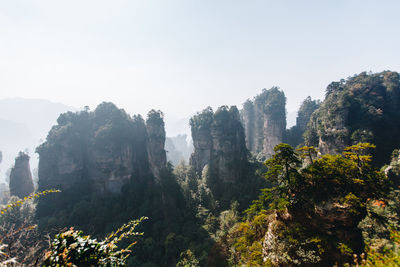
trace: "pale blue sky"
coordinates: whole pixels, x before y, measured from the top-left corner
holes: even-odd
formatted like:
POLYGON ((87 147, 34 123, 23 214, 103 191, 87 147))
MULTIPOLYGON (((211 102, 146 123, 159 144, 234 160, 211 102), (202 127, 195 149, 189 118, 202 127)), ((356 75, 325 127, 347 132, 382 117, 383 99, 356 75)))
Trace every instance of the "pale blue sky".
POLYGON ((43 98, 77 107, 88 105, 93 107, 102 101, 112 101, 131 113, 145 113, 152 108, 161 109, 169 117, 185 117, 210 105, 214 108, 223 104, 240 106, 244 101, 260 93, 261 89, 279 85, 287 97, 287 111, 294 111, 306 96, 322 98, 326 87, 330 82, 364 71, 400 70, 400 1, 372 0, 258 1, 158 0, 129 1, 125 0, 102 1, 6 0, 0 2, 0 98, 16 97, 43 98))

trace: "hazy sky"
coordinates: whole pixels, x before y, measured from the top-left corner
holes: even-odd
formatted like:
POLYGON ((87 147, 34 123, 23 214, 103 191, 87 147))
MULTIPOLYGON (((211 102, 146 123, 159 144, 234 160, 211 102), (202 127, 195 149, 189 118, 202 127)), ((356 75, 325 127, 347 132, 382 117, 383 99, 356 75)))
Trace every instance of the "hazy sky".
POLYGON ((287 111, 294 111, 306 96, 322 98, 326 87, 330 82, 364 71, 400 70, 400 1, 337 0, 293 1, 219 0, 173 0, 107 1, 5 0, 0 2, 0 98, 16 97, 43 98, 77 107, 88 105, 92 108, 102 101, 111 101, 132 113, 146 113, 150 108, 162 109, 167 116, 185 117, 210 105, 214 108, 223 104, 240 106, 245 100, 258 94, 262 88, 281 87, 287 96, 287 111))

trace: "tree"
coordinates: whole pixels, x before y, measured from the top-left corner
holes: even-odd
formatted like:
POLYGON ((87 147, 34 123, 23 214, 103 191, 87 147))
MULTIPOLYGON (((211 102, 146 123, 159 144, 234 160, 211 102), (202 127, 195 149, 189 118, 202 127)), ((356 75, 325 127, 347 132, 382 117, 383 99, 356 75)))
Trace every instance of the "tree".
POLYGON ((43 266, 125 266, 127 257, 132 253, 130 249, 137 241, 129 242, 129 245, 123 248, 118 248, 118 245, 121 241, 130 237, 139 236, 143 235, 143 233, 135 232, 135 228, 147 217, 143 217, 137 220, 133 220, 125 224, 109 235, 102 241, 97 241, 97 239, 93 239, 88 235, 84 236, 82 231, 77 231, 72 228, 56 235, 51 245, 50 249, 46 254, 44 264, 43 266))
POLYGON ((180 254, 180 259, 176 266, 179 267, 196 267, 200 266, 199 263, 199 262, 195 256, 192 252, 192 251, 188 249, 180 254))
MULTIPOLYGON (((304 147, 298 150, 306 161, 300 166, 300 160, 297 152, 287 144, 281 144, 275 147, 276 154, 264 164, 269 168, 265 176, 273 185, 269 188, 263 189, 259 199, 254 202, 247 211, 247 225, 254 225, 256 218, 264 215, 268 228, 263 231, 274 231, 273 234, 263 236, 265 245, 268 251, 276 251, 274 258, 269 253, 266 257, 277 264, 290 263, 318 263, 328 265, 347 262, 351 259, 353 253, 361 253, 365 247, 361 231, 358 226, 367 214, 367 203, 375 199, 380 204, 389 191, 389 179, 370 164, 371 157, 368 153, 375 146, 367 143, 361 143, 356 145, 345 148, 343 154, 331 155, 324 155, 315 159, 316 149, 312 147, 304 147)), ((250 236, 245 243, 248 247, 257 245, 260 240, 250 236)), ((239 233, 238 242, 248 235, 249 231, 245 224, 242 224, 243 233, 239 233)), ((263 255, 258 249, 253 252, 263 255)))
POLYGON ((282 183, 288 185, 291 183, 290 179, 292 175, 297 173, 297 168, 301 162, 293 147, 287 144, 282 143, 274 147, 275 153, 272 158, 266 161, 265 164, 268 168, 268 171, 265 176, 267 179, 273 182, 282 183))
POLYGON ((33 194, 34 193, 22 199, 14 196, 7 205, 0 209, 0 266, 10 266, 8 264, 27 265, 32 266, 41 263, 44 255, 44 251, 47 247, 47 243, 43 234, 38 231, 34 218, 35 205, 34 205, 33 201, 38 198, 54 192, 61 192, 58 190, 48 190, 33 194))

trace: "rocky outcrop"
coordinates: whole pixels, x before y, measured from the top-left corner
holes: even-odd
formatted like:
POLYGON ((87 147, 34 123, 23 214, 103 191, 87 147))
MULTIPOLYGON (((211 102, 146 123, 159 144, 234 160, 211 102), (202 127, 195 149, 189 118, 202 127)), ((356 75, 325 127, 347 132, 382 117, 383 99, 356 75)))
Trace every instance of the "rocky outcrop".
POLYGON ((30 157, 26 154, 21 151, 15 161, 14 167, 11 169, 9 186, 10 190, 10 194, 14 196, 18 196, 19 198, 23 198, 34 192, 34 187, 29 162, 30 157))
POLYGON ((191 118, 190 122, 192 133, 194 151, 191 156, 190 161, 191 167, 196 174, 198 178, 205 182, 212 195, 212 198, 218 201, 218 205, 208 208, 223 210, 229 209, 231 202, 236 200, 241 204, 247 205, 259 191, 260 183, 259 177, 254 175, 247 158, 248 152, 245 143, 244 129, 240 121, 239 112, 235 106, 228 107, 223 105, 214 113, 210 107, 206 109, 191 118), (242 193, 246 190, 246 194, 242 193))
POLYGON ((166 166, 164 145, 165 137, 164 125, 161 113, 153 111, 149 113, 149 117, 146 124, 140 115, 131 117, 112 103, 102 103, 92 113, 86 110, 76 113, 69 112, 60 115, 57 125, 52 128, 48 135, 46 142, 36 149, 40 156, 39 167, 39 190, 54 188, 68 191, 76 186, 88 185, 96 192, 111 192, 116 193, 120 192, 123 185, 128 182, 134 173, 152 173, 157 180, 159 179, 160 169, 166 166), (158 120, 153 119, 158 116, 158 120))
POLYGON ((284 143, 287 143, 294 147, 304 144, 304 140, 303 136, 307 128, 308 123, 314 111, 318 108, 320 104, 320 100, 312 100, 311 97, 307 97, 302 103, 297 114, 296 125, 291 127, 291 128, 286 130, 284 139, 284 143))
POLYGON ((190 119, 190 121, 194 151, 190 158, 190 164, 197 173, 201 173, 205 165, 210 164, 212 151, 213 143, 213 139, 211 135, 211 126, 213 122, 214 118, 214 114, 212 109, 210 107, 197 114, 190 119))
POLYGON ((209 165, 210 174, 215 178, 224 183, 231 183, 239 180, 243 173, 243 167, 247 162, 247 150, 245 144, 244 130, 240 122, 239 112, 235 106, 230 107, 222 106, 214 113, 211 108, 207 108, 193 117, 190 122, 191 124, 194 151, 189 162, 196 172, 200 174, 205 166, 209 165))
POLYGON ((147 149, 148 151, 148 157, 151 171, 159 182, 160 178, 160 170, 166 167, 166 152, 164 148, 166 138, 164 125, 163 114, 161 111, 152 110, 148 113, 148 117, 146 121, 146 126, 148 137, 147 149))
POLYGON ((355 218, 351 205, 343 204, 339 204, 340 200, 336 199, 315 205, 312 210, 297 210, 271 211, 265 218, 268 226, 262 242, 263 261, 272 263, 275 266, 288 266, 301 265, 324 266, 330 266, 338 260, 345 262, 350 259, 352 255, 348 255, 340 252, 340 244, 351 244, 354 251, 362 251, 363 247, 362 236, 358 224, 361 218, 355 218), (312 235, 318 233, 323 233, 325 240, 319 239, 312 235), (301 242, 295 239, 301 237, 301 242), (319 247, 324 247, 324 250, 320 250, 319 247))
POLYGON ((362 142, 374 143, 377 147, 374 154, 374 164, 381 165, 389 161, 392 150, 398 146, 398 141, 392 136, 398 136, 400 132, 400 77, 397 72, 385 71, 384 72, 372 74, 362 73, 338 82, 333 82, 326 88, 326 96, 320 107, 314 112, 308 124, 305 136, 305 141, 306 145, 318 146, 321 153, 338 153, 346 146, 362 142))
POLYGON ((286 127, 285 103, 286 99, 284 93, 276 87, 274 87, 268 90, 264 89, 262 93, 258 95, 252 100, 247 100, 244 104, 241 113, 241 119, 245 130, 247 147, 253 154, 261 154, 265 157, 271 157, 274 153, 273 148, 278 144, 282 142, 286 127))

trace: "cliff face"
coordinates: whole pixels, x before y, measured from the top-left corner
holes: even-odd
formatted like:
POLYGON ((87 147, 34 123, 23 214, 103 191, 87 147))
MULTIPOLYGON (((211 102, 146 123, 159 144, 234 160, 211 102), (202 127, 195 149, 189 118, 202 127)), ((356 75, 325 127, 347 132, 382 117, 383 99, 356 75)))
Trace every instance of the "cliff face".
POLYGON ((282 265, 287 266, 301 265, 322 266, 330 266, 336 261, 340 260, 345 261, 351 259, 348 255, 341 254, 333 240, 339 240, 343 244, 351 244, 354 251, 362 251, 363 247, 361 231, 357 227, 360 220, 355 219, 350 205, 339 204, 337 200, 332 200, 323 204, 315 205, 315 212, 311 213, 298 211, 296 212, 287 210, 280 212, 270 212, 265 218, 264 223, 266 227, 264 236, 262 239, 262 256, 264 262, 271 262, 274 266, 278 266, 282 265), (309 233, 325 233, 326 239, 331 241, 333 244, 325 244, 320 241, 319 245, 325 249, 318 251, 316 244, 313 244, 312 238, 301 240, 303 241, 300 245, 293 242, 293 236, 299 236, 311 234, 309 233))
POLYGON ((211 160, 211 155, 213 144, 213 139, 211 135, 211 126, 214 119, 214 115, 213 110, 209 107, 193 117, 192 117, 190 121, 194 151, 190 158, 190 164, 197 173, 201 173, 205 165, 209 164, 211 160))
POLYGON ((229 182, 234 182, 238 180, 243 172, 242 165, 247 162, 247 151, 245 144, 244 130, 240 122, 239 113, 235 106, 230 107, 222 106, 214 113, 210 108, 206 109, 201 113, 194 116, 191 120, 192 134, 193 142, 195 150, 190 159, 191 166, 200 174, 207 164, 211 173, 224 183, 229 182))
POLYGON ((39 169, 39 189, 56 188, 67 190, 79 185, 88 184, 97 192, 120 192, 122 186, 129 180, 133 173, 146 173, 150 170, 156 178, 159 178, 159 169, 166 166, 164 146, 165 132, 163 128, 163 123, 157 126, 150 120, 147 126, 140 116, 131 117, 111 103, 101 103, 94 112, 83 111, 78 113, 71 112, 60 115, 57 125, 52 128, 45 143, 40 146, 37 150, 40 156, 39 169))
MULTIPOLYGON (((134 218, 149 216, 150 220, 141 226, 152 244, 168 244, 185 248, 189 246, 188 241, 182 239, 170 240, 172 236, 184 236, 193 241, 191 234, 187 232, 186 219, 192 224, 195 218, 191 216, 171 169, 167 167, 164 147, 165 133, 162 112, 151 110, 145 122, 141 116, 131 117, 111 103, 102 103, 92 112, 87 110, 76 113, 67 113, 60 115, 56 124, 49 133, 46 142, 36 149, 40 156, 39 167, 39 191, 51 188, 60 189, 60 193, 49 195, 38 200, 36 211, 36 218, 40 227, 47 231, 69 227, 75 227, 103 237, 117 227, 134 218)), ((171 266, 176 264, 176 256, 164 253, 164 245, 139 248, 144 253, 139 253, 134 261, 133 265, 142 266, 146 263, 152 262, 154 266, 171 266)), ((201 233, 192 227, 194 233, 201 233)))
POLYGON ((21 152, 15 160, 15 166, 11 169, 9 186, 10 188, 10 194, 13 195, 20 197, 18 198, 23 198, 34 192, 34 187, 30 168, 29 161, 29 156, 26 154, 21 152))
POLYGON ((252 194, 255 189, 248 185, 255 180, 249 173, 249 166, 243 126, 241 125, 239 112, 235 106, 230 107, 222 106, 214 113, 210 107, 206 109, 191 118, 190 122, 191 126, 194 149, 190 159, 190 164, 199 177, 205 177, 207 185, 210 189, 214 198, 219 201, 219 208, 224 209, 229 208, 231 201, 245 198, 240 196, 245 187, 248 195, 252 194))
POLYGON ((286 130, 285 136, 284 138, 284 142, 289 144, 294 147, 296 147, 304 143, 303 135, 307 129, 307 125, 313 113, 320 105, 320 100, 312 100, 311 97, 307 97, 302 103, 297 114, 296 125, 286 130))
POLYGON ((274 153, 273 148, 278 144, 282 142, 286 127, 285 103, 286 99, 284 93, 277 88, 274 87, 268 90, 264 89, 262 93, 254 98, 253 101, 247 100, 244 104, 241 113, 241 118, 246 134, 246 144, 248 149, 255 154, 261 154, 266 157, 271 157, 274 153))
POLYGON ((166 138, 163 117, 162 111, 160 111, 153 110, 149 112, 148 117, 146 121, 146 126, 148 137, 147 149, 148 151, 148 157, 151 171, 159 182, 160 176, 160 170, 165 167, 167 162, 166 158, 165 143, 166 138))
POLYGON ((361 142, 370 142, 377 146, 374 156, 376 164, 382 164, 388 161, 392 150, 399 145, 394 137, 400 134, 400 104, 400 83, 399 74, 395 72, 386 71, 381 73, 371 74, 363 73, 341 81, 331 83, 326 90, 326 96, 320 107, 312 115, 305 134, 305 141, 307 145, 319 146, 321 153, 336 153, 341 150, 346 146, 361 142))

